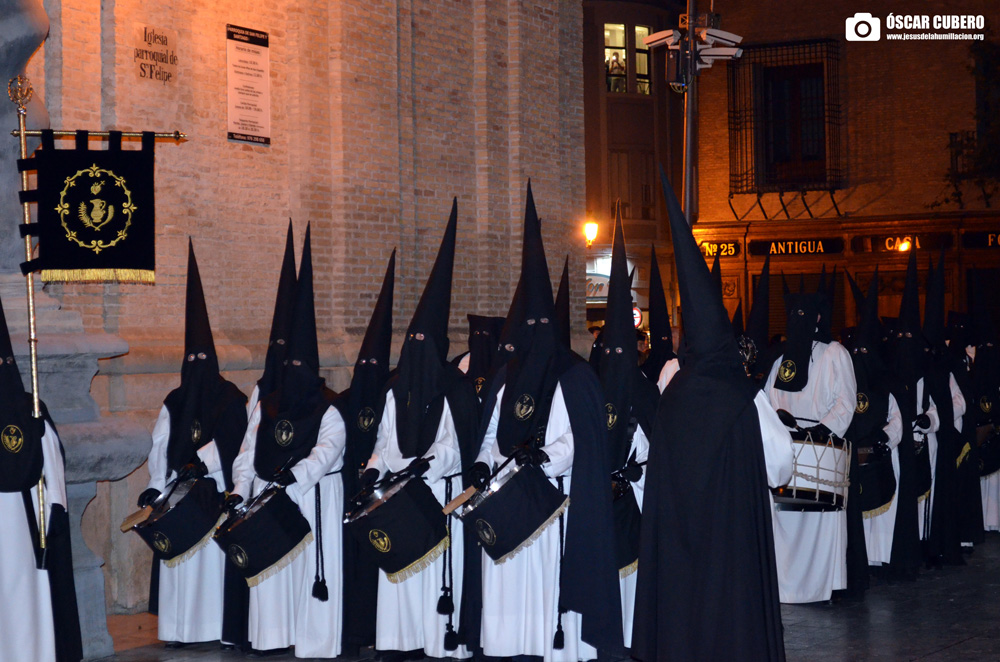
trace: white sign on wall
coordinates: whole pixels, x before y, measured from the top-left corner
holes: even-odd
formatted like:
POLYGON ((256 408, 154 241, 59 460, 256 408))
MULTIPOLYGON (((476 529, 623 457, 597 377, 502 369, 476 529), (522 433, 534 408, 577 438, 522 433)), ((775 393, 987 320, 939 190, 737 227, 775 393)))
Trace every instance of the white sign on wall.
POLYGON ((137 79, 155 82, 164 85, 175 84, 177 80, 178 60, 177 50, 178 38, 176 31, 154 27, 134 22, 134 34, 132 54, 135 74, 137 79))
POLYGON ((232 140, 270 145, 270 106, 268 33, 232 25, 226 25, 227 42, 228 138, 232 140))

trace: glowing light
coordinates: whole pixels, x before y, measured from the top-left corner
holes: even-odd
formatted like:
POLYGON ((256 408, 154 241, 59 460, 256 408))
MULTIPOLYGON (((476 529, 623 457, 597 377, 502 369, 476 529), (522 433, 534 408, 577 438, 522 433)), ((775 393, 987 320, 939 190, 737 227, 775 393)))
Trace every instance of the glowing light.
POLYGON ((598 223, 591 221, 584 224, 584 232, 587 242, 587 248, 591 247, 598 234, 598 223))
POLYGON ((908 252, 911 248, 911 242, 909 239, 905 239, 898 243, 897 248, 898 252, 908 252))

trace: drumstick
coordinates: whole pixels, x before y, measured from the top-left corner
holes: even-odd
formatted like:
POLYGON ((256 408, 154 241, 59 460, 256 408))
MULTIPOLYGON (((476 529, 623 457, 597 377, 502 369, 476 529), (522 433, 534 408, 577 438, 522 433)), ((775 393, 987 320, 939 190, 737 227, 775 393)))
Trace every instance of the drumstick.
POLYGON ((169 499, 177 485, 178 479, 176 478, 163 489, 171 488, 169 492, 163 492, 153 501, 152 505, 148 505, 133 513, 125 518, 120 526, 120 530, 124 533, 130 530, 138 524, 146 520, 151 514, 154 508, 159 506, 164 500, 169 499))
POLYGON ((442 510, 443 514, 448 515, 450 514, 467 501, 478 491, 478 487, 470 486, 447 504, 442 510))

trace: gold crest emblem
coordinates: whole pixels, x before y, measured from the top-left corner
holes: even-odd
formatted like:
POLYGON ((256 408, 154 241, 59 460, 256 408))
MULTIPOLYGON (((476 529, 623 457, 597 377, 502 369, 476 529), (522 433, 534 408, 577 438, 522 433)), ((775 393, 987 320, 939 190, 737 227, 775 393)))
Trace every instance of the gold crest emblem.
POLYGON ((0 434, 0 439, 5 449, 14 454, 19 453, 23 446, 24 441, 22 432, 17 426, 11 425, 7 425, 0 434))
POLYGON ((485 377, 479 377, 474 380, 475 389, 477 394, 480 394, 483 387, 485 383, 485 377))
POLYGON ((869 408, 870 404, 869 400, 866 394, 861 392, 857 392, 857 398, 856 413, 864 414, 869 408))
POLYGON ((988 396, 985 395, 980 398, 979 405, 980 409, 985 413, 989 413, 992 409, 992 402, 988 396))
POLYGON ((606 403, 605 407, 607 416, 607 426, 608 430, 612 430, 615 426, 617 421, 617 411, 612 403, 606 403))
POLYGON ((172 546, 169 537, 158 531, 153 533, 153 545, 156 550, 162 554, 168 554, 170 551, 172 546))
POLYGON ((247 566, 249 561, 248 556, 244 549, 237 544, 230 545, 227 553, 230 560, 238 569, 245 569, 247 566))
POLYGON ((192 421, 191 428, 191 439, 193 443, 197 445, 201 441, 202 431, 201 426, 199 421, 196 419, 192 421))
POLYGON ((486 546, 493 546, 496 542, 496 536, 495 532, 489 523, 482 519, 476 519, 476 530, 479 538, 486 546))
POLYGON ((91 250, 96 254, 126 239, 136 207, 132 202, 131 193, 124 178, 109 170, 100 168, 95 164, 89 168, 77 171, 74 175, 66 178, 59 202, 55 209, 59 215, 66 239, 84 249, 91 250))
POLYGON ((519 397, 514 406, 514 415, 518 420, 523 421, 531 417, 535 409, 533 398, 528 394, 524 394, 519 397))
POLYGON ((796 366, 793 360, 786 360, 781 363, 778 372, 778 378, 783 382, 788 382, 792 380, 796 373, 796 366))
POLYGON ((277 422, 274 429, 274 437, 279 446, 286 447, 291 443, 294 435, 294 430, 290 421, 282 419, 277 422))
POLYGON ((369 431, 373 426, 375 419, 375 411, 370 407, 364 407, 359 413, 357 423, 359 429, 365 432, 369 431))
POLYGON ((389 537, 385 532, 378 529, 371 529, 369 533, 369 541, 378 552, 383 553, 389 552, 391 548, 391 541, 389 537))

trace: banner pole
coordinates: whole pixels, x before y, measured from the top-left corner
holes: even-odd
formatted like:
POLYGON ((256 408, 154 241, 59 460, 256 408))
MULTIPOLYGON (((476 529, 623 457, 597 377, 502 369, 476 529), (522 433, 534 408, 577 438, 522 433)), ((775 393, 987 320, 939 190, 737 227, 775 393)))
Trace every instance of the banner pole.
MULTIPOLYGON (((41 416, 38 377, 37 334, 33 273, 28 273, 26 277, 29 325, 29 340, 33 417, 38 420, 41 416)), ((19 133, 20 159, 28 158, 26 128, 26 105, 31 98, 33 91, 30 82, 26 77, 19 75, 8 82, 8 97, 17 106, 19 133)), ((46 547, 46 535, 44 481, 44 475, 38 482, 39 530, 39 546, 42 551, 43 567, 46 547)), ((32 257, 32 243, 30 235, 25 235, 25 261, 30 261, 32 257)), ((29 202, 22 202, 22 216, 24 224, 31 224, 29 202)), ((21 171, 21 189, 26 192, 29 186, 28 171, 21 171)))

